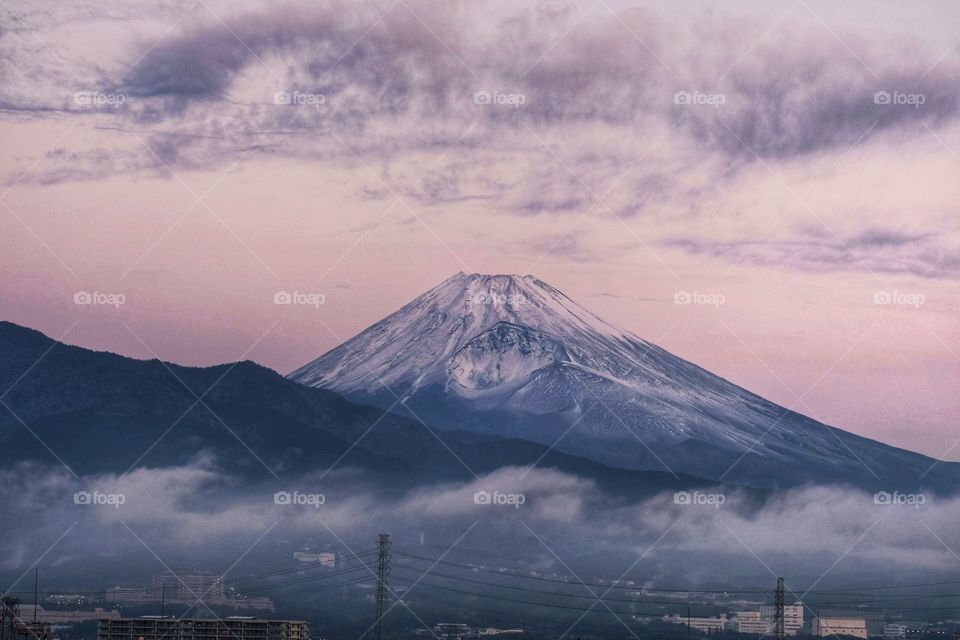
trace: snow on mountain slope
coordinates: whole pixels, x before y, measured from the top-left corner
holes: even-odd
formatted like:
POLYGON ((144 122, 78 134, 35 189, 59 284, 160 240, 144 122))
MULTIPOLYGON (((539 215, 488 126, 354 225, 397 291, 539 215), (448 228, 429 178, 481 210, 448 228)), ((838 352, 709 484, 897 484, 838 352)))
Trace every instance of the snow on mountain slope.
POLYGON ((560 292, 532 277, 464 275, 460 272, 346 343, 290 375, 295 380, 311 386, 324 386, 354 391, 386 385, 392 388, 398 384, 408 394, 430 384, 445 381, 444 363, 469 341, 501 321, 532 328, 581 350, 576 356, 588 359, 591 351, 603 345, 622 349, 628 345, 617 345, 623 334, 594 315, 579 307, 560 292))
MULTIPOLYGON (((623 468, 667 470, 765 485, 824 480, 869 484, 917 482, 934 461, 827 426, 769 402, 626 331, 610 325, 534 276, 464 274, 460 272, 343 344, 288 376, 305 385, 328 388, 355 400, 415 416, 436 427, 464 428, 529 439, 623 468)), ((957 465, 941 464, 924 481, 960 487, 957 465)))

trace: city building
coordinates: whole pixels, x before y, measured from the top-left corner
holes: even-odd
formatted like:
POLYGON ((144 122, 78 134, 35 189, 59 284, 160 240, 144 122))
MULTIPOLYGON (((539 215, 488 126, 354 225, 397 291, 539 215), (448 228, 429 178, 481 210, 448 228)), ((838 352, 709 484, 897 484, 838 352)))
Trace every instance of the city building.
POLYGON ((43 598, 44 602, 54 603, 63 606, 71 605, 80 607, 88 604, 91 602, 91 598, 87 595, 71 594, 50 594, 43 598))
POLYGON ((439 623, 434 626, 433 631, 434 635, 442 640, 464 640, 469 630, 468 625, 459 623, 439 623))
POLYGON ((307 622, 296 620, 275 620, 250 617, 229 617, 221 619, 209 618, 178 618, 154 616, 146 616, 137 618, 104 619, 98 623, 97 640, 218 640, 224 638, 235 640, 310 640, 307 622))
POLYGON ((151 590, 143 588, 116 587, 105 590, 106 603, 117 606, 135 606, 147 604, 159 604, 163 598, 169 604, 195 604, 199 597, 206 606, 228 607, 239 610, 275 611, 275 605, 269 597, 251 597, 236 595, 215 597, 212 593, 206 596, 201 592, 184 597, 180 597, 177 591, 169 591, 162 587, 160 592, 155 593, 151 590))
POLYGON ((866 639, 868 636, 865 619, 859 618, 840 618, 814 617, 812 628, 812 635, 824 637, 833 636, 851 636, 866 639))
POLYGON ((708 633, 717 633, 723 631, 728 624, 728 620, 726 616, 722 615, 716 618, 704 617, 690 617, 673 614, 664 616, 664 620, 669 623, 688 625, 692 629, 696 629, 708 633))
POLYGON ((490 627, 484 627, 476 628, 470 627, 466 624, 456 623, 438 623, 433 628, 432 635, 443 640, 471 640, 503 635, 521 635, 525 632, 521 629, 502 629, 490 627))
MULTIPOLYGON (((801 632, 804 622, 804 607, 802 603, 798 602, 793 605, 784 605, 784 627, 785 635, 790 636, 796 636, 801 632)), ((771 605, 762 605, 759 609, 760 616, 768 622, 772 630, 775 616, 775 606, 771 605)))
POLYGON ((727 628, 740 633, 767 635, 772 628, 770 620, 763 617, 759 611, 740 611, 738 612, 733 612, 732 617, 728 622, 727 628))
POLYGON ((907 625, 897 624, 887 624, 884 628, 883 637, 888 640, 897 640, 906 638, 908 629, 907 625))
POLYGON ((164 594, 169 598, 177 598, 182 600, 211 599, 224 598, 223 580, 221 576, 208 572, 181 574, 168 573, 157 575, 152 578, 151 589, 153 596, 164 594))
MULTIPOLYGON (((65 625, 106 618, 120 619, 121 615, 118 610, 107 611, 98 607, 91 611, 71 610, 47 610, 42 606, 36 606, 36 620, 54 625, 65 625)), ((26 620, 33 620, 35 615, 35 605, 20 605, 20 617, 26 620)))
POLYGON ((108 604, 125 605, 135 605, 152 603, 159 601, 159 596, 155 596, 144 588, 128 587, 114 587, 106 589, 105 597, 108 604))
POLYGON ((883 610, 868 610, 856 608, 823 608, 817 610, 817 615, 826 618, 843 618, 864 620, 868 636, 883 636, 886 619, 883 610))

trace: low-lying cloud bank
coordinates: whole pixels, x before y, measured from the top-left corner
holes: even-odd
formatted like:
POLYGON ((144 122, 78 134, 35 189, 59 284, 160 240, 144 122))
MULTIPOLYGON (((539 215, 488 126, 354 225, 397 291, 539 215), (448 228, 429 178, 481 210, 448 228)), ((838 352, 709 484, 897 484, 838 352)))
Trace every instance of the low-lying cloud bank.
POLYGON ((421 487, 396 500, 386 500, 369 479, 347 469, 318 481, 309 477, 257 488, 241 487, 207 459, 187 467, 137 470, 124 477, 106 475, 76 479, 56 469, 22 465, 0 474, 4 536, 11 544, 2 569, 19 573, 49 549, 43 562, 57 565, 106 555, 105 566, 113 566, 118 557, 151 555, 196 561, 212 551, 234 550, 237 557, 254 547, 267 554, 276 547, 278 564, 290 564, 286 544, 309 538, 358 549, 367 549, 378 531, 389 531, 399 548, 416 548, 422 539, 443 550, 469 531, 456 546, 464 550, 482 550, 507 558, 526 557, 558 570, 553 553, 569 562, 605 562, 602 557, 643 557, 641 568, 650 579, 684 570, 693 580, 745 574, 762 575, 771 570, 794 575, 848 575, 862 572, 916 575, 948 570, 960 548, 960 497, 941 499, 896 490, 876 495, 834 487, 813 487, 774 494, 761 501, 740 491, 668 494, 628 505, 601 492, 593 483, 555 470, 506 467, 472 482, 421 487))

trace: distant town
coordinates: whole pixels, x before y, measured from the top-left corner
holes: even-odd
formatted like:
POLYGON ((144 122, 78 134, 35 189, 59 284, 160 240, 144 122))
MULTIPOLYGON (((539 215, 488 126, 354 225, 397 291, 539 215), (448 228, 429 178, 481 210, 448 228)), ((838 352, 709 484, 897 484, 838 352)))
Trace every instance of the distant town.
MULTIPOLYGON (((113 586, 97 592, 40 594, 37 584, 34 599, 4 596, 0 610, 0 640, 310 640, 325 637, 311 634, 312 620, 291 615, 269 597, 244 593, 234 585, 234 580, 209 569, 178 572, 168 571, 150 576, 142 585, 113 586)), ((631 614, 620 618, 629 620, 635 637, 676 639, 693 637, 782 639, 807 637, 900 640, 960 640, 960 618, 909 620, 902 613, 888 612, 881 608, 811 606, 800 601, 786 604, 784 582, 780 579, 770 594, 772 603, 729 600, 734 594, 712 594, 716 607, 725 606, 727 611, 711 615, 693 615, 683 601, 709 594, 686 592, 656 595, 660 590, 612 580, 608 587, 622 590, 639 605, 667 602, 674 612, 657 615, 631 614), (667 597, 676 602, 656 600, 667 597)), ((550 638, 564 635, 545 631, 543 625, 493 626, 455 620, 420 621, 419 627, 393 627, 389 624, 390 602, 397 605, 406 587, 390 588, 390 555, 388 536, 371 576, 356 592, 357 608, 368 612, 369 628, 361 637, 382 640, 388 633, 395 638, 429 637, 438 640, 468 640, 496 637, 550 638)), ((319 571, 317 577, 341 575, 349 559, 333 551, 299 551, 293 554, 294 568, 264 572, 255 578, 293 573, 299 583, 310 579, 310 571, 319 571)), ((505 576, 563 582, 559 576, 539 574, 516 576, 503 567, 474 566, 472 572, 494 571, 505 576)))

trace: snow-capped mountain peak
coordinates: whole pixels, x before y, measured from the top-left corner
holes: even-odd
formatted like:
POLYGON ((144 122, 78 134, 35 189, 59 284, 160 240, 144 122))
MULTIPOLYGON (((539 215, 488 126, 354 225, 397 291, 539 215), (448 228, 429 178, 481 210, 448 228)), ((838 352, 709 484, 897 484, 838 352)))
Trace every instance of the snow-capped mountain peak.
MULTIPOLYGON (((304 384, 325 387, 347 393, 373 387, 388 386, 400 396, 407 396, 432 383, 446 383, 447 362, 471 341, 500 323, 533 329, 564 344, 574 343, 573 356, 583 357, 602 343, 609 347, 618 344, 643 343, 640 339, 607 323, 575 303, 559 291, 533 276, 465 274, 461 271, 347 342, 291 374, 292 378, 304 384)), ((463 373, 461 356, 458 371, 463 373)))
POLYGON ((770 402, 597 317, 552 286, 531 275, 487 275, 458 273, 346 342, 289 375, 304 385, 327 388, 356 401, 415 416, 434 427, 471 429, 533 440, 616 467, 684 472, 701 477, 771 484, 817 479, 873 481, 886 475, 916 479, 929 467, 929 460, 828 426, 770 402))

